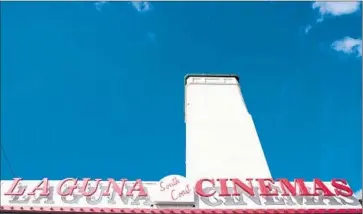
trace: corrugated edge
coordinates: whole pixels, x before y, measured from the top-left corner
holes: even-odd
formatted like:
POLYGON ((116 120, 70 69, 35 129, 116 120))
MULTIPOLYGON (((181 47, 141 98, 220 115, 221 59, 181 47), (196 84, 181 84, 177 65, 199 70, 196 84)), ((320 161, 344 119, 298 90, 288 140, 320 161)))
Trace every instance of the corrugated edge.
POLYGON ((42 213, 105 213, 103 214, 110 213, 139 214, 241 214, 274 213, 327 213, 341 213, 362 214, 362 208, 358 209, 129 209, 107 208, 83 207, 74 208, 68 207, 33 207, 25 206, 21 207, 17 206, 1 206, 0 209, 1 212, 16 213, 29 213, 33 212, 42 213))
POLYGON ((235 78, 239 83, 239 76, 236 74, 186 74, 184 78, 184 83, 186 86, 187 80, 188 78, 193 77, 231 77, 235 78))

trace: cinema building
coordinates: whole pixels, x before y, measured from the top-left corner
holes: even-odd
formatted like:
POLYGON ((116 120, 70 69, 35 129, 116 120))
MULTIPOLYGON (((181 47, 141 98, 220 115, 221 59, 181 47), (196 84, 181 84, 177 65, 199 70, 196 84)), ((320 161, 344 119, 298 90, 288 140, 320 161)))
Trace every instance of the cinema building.
POLYGON ((185 176, 175 175, 162 175, 160 181, 145 181, 141 178, 135 181, 130 181, 123 177, 104 180, 84 178, 65 178, 61 180, 26 180, 19 178, 1 181, 1 213, 77 213, 172 214, 209 214, 280 213, 362 213, 362 207, 346 180, 333 178, 327 181, 322 181, 317 178, 308 182, 302 179, 288 180, 284 178, 270 179, 272 176, 257 134, 252 118, 247 109, 241 92, 238 77, 233 75, 188 75, 185 79, 185 112, 186 134, 186 169, 185 176))

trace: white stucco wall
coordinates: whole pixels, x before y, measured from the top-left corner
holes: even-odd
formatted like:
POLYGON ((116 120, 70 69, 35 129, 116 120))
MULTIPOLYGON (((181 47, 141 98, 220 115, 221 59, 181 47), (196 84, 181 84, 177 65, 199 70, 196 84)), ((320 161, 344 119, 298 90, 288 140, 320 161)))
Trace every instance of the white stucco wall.
POLYGON ((185 91, 185 112, 186 134, 186 178, 193 180, 208 177, 220 178, 224 177, 228 178, 233 177, 244 178, 248 177, 261 178, 271 177, 270 171, 263 152, 252 118, 247 109, 240 88, 238 80, 234 77, 190 76, 186 78, 185 91))

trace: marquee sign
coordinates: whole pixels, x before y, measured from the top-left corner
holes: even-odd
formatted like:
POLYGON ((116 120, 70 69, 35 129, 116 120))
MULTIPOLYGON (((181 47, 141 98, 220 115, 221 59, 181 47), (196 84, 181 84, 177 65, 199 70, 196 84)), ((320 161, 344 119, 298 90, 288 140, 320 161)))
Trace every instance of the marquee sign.
POLYGON ((267 179, 209 178, 205 178, 192 182, 179 175, 170 175, 157 182, 146 182, 141 180, 131 181, 124 179, 116 180, 111 178, 106 180, 96 179, 92 180, 88 178, 80 179, 49 180, 45 178, 39 181, 17 179, 1 181, 1 211, 10 211, 65 212, 73 212, 132 213, 169 213, 182 211, 186 213, 222 212, 227 213, 247 213, 251 212, 258 213, 297 213, 301 212, 306 213, 362 213, 362 207, 358 200, 353 196, 353 192, 346 181, 341 179, 334 179, 326 183, 316 178, 311 182, 307 182, 302 179, 296 179, 292 182, 285 179, 267 179))

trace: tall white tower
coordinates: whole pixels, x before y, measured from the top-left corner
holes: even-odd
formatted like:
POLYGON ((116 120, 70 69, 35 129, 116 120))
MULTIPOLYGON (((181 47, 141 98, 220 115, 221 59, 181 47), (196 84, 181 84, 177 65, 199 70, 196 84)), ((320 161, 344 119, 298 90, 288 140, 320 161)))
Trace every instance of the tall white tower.
POLYGON ((186 134, 186 178, 193 180, 204 178, 266 178, 270 178, 271 174, 260 143, 252 118, 247 109, 240 89, 238 76, 234 75, 187 75, 185 79, 185 112, 186 134))

